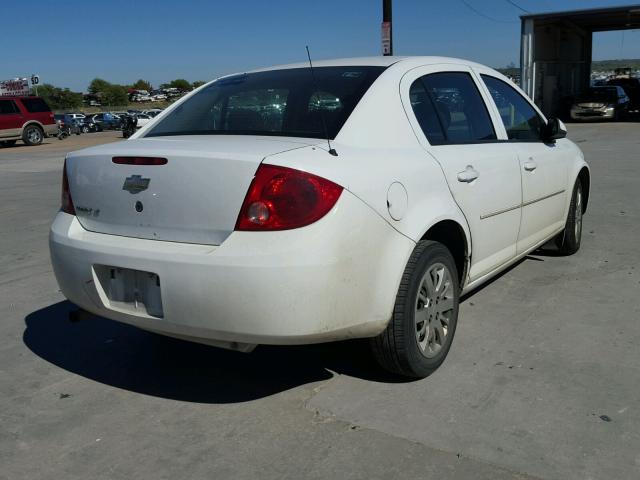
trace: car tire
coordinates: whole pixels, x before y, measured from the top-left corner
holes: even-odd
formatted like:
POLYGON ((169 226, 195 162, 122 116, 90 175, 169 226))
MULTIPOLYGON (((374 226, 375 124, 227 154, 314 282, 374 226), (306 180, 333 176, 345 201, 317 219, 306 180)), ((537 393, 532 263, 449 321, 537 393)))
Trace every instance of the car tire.
POLYGON ((579 250, 581 243, 582 228, 583 206, 584 199, 581 181, 578 179, 575 184, 573 191, 568 214, 564 230, 556 238, 556 243, 562 255, 571 255, 575 253, 579 250))
POLYGON ((7 140, 3 141, 0 141, 0 146, 5 147, 9 147, 15 145, 16 141, 17 140, 7 140))
POLYGON ((82 128, 82 133, 89 133, 90 130, 88 126, 84 125, 82 128))
POLYGON ((455 261, 449 250, 439 242, 424 240, 417 243, 404 271, 396 298, 392 317, 386 329, 376 337, 372 338, 370 342, 374 357, 383 368, 395 374, 407 377, 423 378, 429 375, 440 366, 448 354, 456 329, 459 304, 459 282, 455 261))
POLYGON ((41 128, 35 125, 29 125, 24 129, 22 137, 23 142, 27 145, 32 146, 39 145, 43 142, 44 138, 44 134, 41 128))

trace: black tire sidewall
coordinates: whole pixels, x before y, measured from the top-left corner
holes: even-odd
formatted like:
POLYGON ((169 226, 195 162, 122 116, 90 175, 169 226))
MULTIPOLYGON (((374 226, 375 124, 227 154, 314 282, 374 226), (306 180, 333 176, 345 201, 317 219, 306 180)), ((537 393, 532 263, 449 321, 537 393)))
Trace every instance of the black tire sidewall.
POLYGON ((27 145, 32 146, 41 145, 44 139, 44 135, 42 131, 39 127, 32 125, 30 125, 25 128, 23 135, 23 142, 27 145), (29 138, 29 132, 34 129, 40 131, 40 141, 36 143, 30 141, 29 138))
POLYGON ((584 194, 580 180, 578 179, 575 184, 572 194, 570 206, 565 227, 561 248, 561 252, 567 255, 571 255, 579 250, 581 244, 582 226, 580 230, 580 237, 577 238, 575 234, 575 227, 577 208, 577 196, 579 189, 582 196, 582 202, 584 202, 584 194))
POLYGON ((432 242, 420 255, 413 270, 406 296, 401 300, 403 304, 403 328, 406 341, 406 353, 409 366, 415 376, 427 376, 440 366, 446 357, 451 346, 457 325, 457 321, 459 306, 459 281, 455 261, 447 248, 443 244, 432 242), (451 317, 445 345, 436 356, 429 358, 423 355, 417 341, 415 331, 415 304, 421 280, 428 269, 435 263, 442 263, 448 269, 452 279, 454 295, 454 307, 451 317))

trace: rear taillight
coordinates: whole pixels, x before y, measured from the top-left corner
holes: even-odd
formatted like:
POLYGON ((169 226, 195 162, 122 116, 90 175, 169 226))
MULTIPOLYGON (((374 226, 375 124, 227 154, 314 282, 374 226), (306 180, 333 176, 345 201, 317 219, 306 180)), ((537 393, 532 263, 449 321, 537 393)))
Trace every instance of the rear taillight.
POLYGON ((343 188, 335 183, 318 176, 289 168, 263 164, 258 169, 243 203, 236 225, 236 230, 247 231, 268 231, 293 229, 308 225, 318 220, 328 213, 340 197, 343 188))
POLYGON ((61 198, 61 210, 66 213, 73 215, 76 215, 76 213, 71 196, 70 192, 66 166, 66 159, 63 169, 62 187, 61 198))

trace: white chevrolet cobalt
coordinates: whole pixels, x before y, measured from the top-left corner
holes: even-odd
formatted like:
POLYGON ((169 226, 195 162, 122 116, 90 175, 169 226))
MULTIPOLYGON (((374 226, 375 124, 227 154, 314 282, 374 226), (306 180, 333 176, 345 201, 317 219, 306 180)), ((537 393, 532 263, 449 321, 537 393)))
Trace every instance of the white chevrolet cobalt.
POLYGON ((62 207, 51 226, 50 245, 53 268, 63 294, 81 310, 175 337, 248 352, 258 344, 301 344, 367 337, 381 366, 404 376, 424 377, 440 366, 449 351, 457 324, 459 297, 553 238, 564 255, 580 249, 583 214, 589 197, 590 173, 580 149, 568 139, 562 121, 546 117, 512 82, 494 70, 472 62, 440 57, 380 57, 336 60, 271 68, 224 77, 201 87, 160 114, 128 140, 69 153, 63 174, 62 207))

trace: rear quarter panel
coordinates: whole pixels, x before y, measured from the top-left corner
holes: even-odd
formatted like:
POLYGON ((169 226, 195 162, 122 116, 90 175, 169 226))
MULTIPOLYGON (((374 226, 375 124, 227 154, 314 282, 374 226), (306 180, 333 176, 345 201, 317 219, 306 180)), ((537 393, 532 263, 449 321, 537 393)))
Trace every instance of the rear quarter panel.
POLYGON ((454 201, 441 168, 433 158, 420 144, 411 127, 400 98, 400 80, 409 68, 417 66, 412 62, 405 66, 401 63, 390 66, 373 84, 360 101, 332 144, 339 156, 329 155, 324 145, 283 153, 270 158, 268 163, 304 170, 334 181, 350 191, 399 232, 415 242, 419 241, 430 227, 442 220, 454 220, 465 230, 469 252, 471 247, 471 240, 467 223, 461 211, 454 201), (387 203, 387 193, 394 182, 402 183, 407 193, 407 207, 401 218, 395 219, 390 215, 387 203))
POLYGON ((290 167, 316 174, 337 183, 354 194, 398 231, 415 242, 420 240, 429 227, 441 220, 449 219, 459 222, 468 234, 466 220, 453 200, 439 165, 422 148, 398 149, 360 148, 334 144, 339 157, 330 156, 324 149, 317 147, 310 147, 277 155, 269 158, 268 163, 290 167), (387 192, 393 182, 400 182, 407 192, 407 208, 403 216, 398 221, 391 217, 387 204, 387 192))

